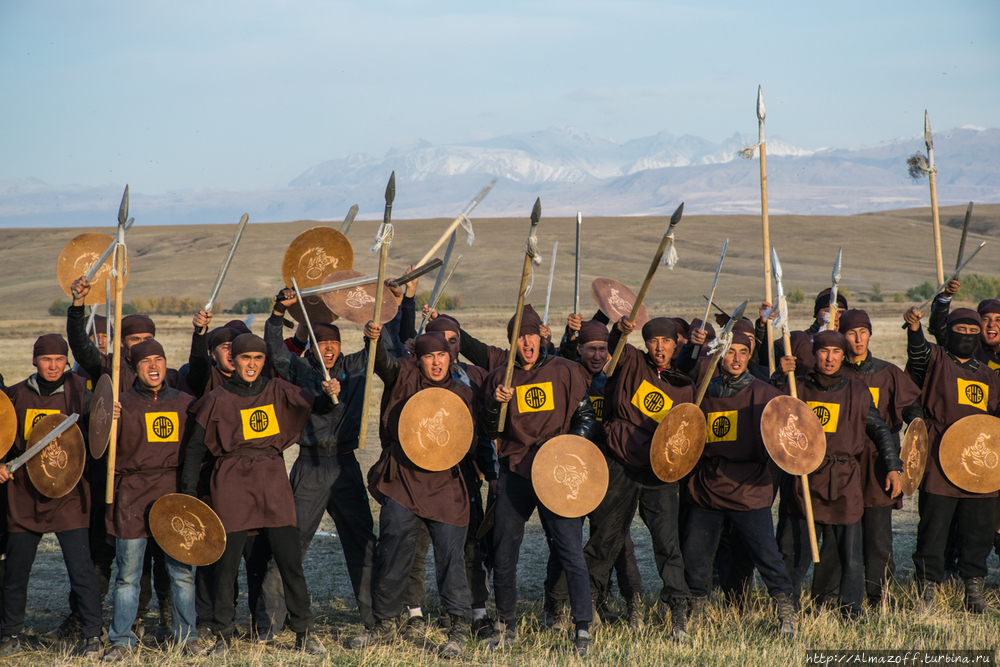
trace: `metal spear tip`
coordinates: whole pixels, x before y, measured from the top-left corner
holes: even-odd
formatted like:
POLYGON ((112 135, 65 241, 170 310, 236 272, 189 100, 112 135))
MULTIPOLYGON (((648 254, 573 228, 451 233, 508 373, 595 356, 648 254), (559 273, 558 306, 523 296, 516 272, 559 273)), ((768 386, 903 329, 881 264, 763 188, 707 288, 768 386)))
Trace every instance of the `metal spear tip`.
POLYGON ((927 110, 925 110, 924 129, 924 141, 930 151, 933 145, 933 140, 932 133, 927 110))
POLYGON ((541 214, 541 207, 540 198, 541 197, 537 198, 532 210, 530 218, 532 225, 536 225, 539 223, 541 214))
POLYGON ((388 182, 387 187, 385 193, 385 200, 387 205, 391 205, 393 203, 395 195, 395 175, 394 171, 393 171, 388 182))
POLYGON ((729 321, 734 323, 739 321, 742 318, 750 300, 745 300, 734 310, 729 321))
POLYGON ((128 218, 129 206, 129 186, 126 184, 118 215, 118 222, 119 226, 124 226, 128 218))
POLYGON ((782 277, 782 270, 780 262, 776 250, 772 245, 771 253, 772 259, 772 269, 775 276, 779 281, 782 277))
POLYGON ((842 248, 840 248, 835 262, 832 274, 832 279, 833 283, 837 284, 840 280, 842 275, 842 248))
POLYGON ((680 221, 682 217, 683 213, 684 203, 682 202, 677 208, 671 217, 670 226, 672 227, 677 225, 680 221))
POLYGON ((759 121, 762 122, 765 120, 765 108, 762 95, 762 89, 760 85, 758 86, 757 109, 757 116, 759 121))

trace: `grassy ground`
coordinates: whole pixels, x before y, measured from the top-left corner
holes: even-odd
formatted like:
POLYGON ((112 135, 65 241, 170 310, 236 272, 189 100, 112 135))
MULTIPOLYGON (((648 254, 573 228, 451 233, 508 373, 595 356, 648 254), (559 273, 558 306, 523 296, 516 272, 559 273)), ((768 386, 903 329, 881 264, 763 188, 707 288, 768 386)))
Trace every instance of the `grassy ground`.
MULTIPOLYGON (((581 661, 570 653, 568 638, 539 628, 546 553, 544 536, 536 517, 528 525, 519 568, 519 590, 522 645, 494 655, 477 646, 453 664, 484 665, 590 664, 627 665, 805 665, 805 653, 812 649, 980 649, 996 647, 1000 621, 974 617, 960 611, 961 585, 951 584, 939 598, 936 615, 915 613, 909 588, 917 517, 915 498, 906 500, 904 509, 895 513, 894 536, 898 581, 882 608, 868 610, 860 622, 847 624, 834 612, 817 610, 807 603, 796 640, 786 642, 776 637, 777 624, 759 582, 746 609, 734 610, 715 597, 707 618, 691 627, 694 644, 681 647, 668 639, 669 613, 655 606, 659 588, 649 533, 637 518, 632 530, 648 608, 645 632, 635 637, 620 626, 601 626, 596 632, 593 655, 581 661)), ((331 651, 325 658, 313 658, 291 651, 294 638, 287 630, 273 647, 237 641, 227 663, 237 665, 418 665, 442 663, 427 648, 401 644, 355 653, 342 647, 360 629, 340 546, 331 520, 325 519, 304 561, 316 619, 316 634, 331 651)), ((58 545, 52 536, 45 536, 36 560, 29 589, 27 624, 33 649, 3 662, 13 665, 62 665, 80 662, 64 649, 45 647, 37 637, 58 625, 67 612, 68 585, 58 545)), ((30 348, 37 334, 64 330, 64 322, 56 317, 33 320, 8 320, 0 323, 0 369, 10 385, 30 374, 30 348)), ((876 312, 873 353, 900 364, 904 341, 896 311, 903 308, 894 304, 876 312)), ((500 310, 456 311, 469 332, 491 344, 502 345, 507 313, 500 310)), ((156 318, 171 368, 185 362, 191 334, 188 320, 177 318, 156 318)), ((198 662, 147 647, 123 664, 179 666, 198 662)), ((990 556, 989 599, 997 606, 1000 580, 996 557, 990 556)), ((343 327, 345 353, 360 347, 360 328, 346 323, 343 327)), ((427 591, 432 614, 438 611, 432 559, 428 562, 427 591)), ((366 470, 378 456, 374 436, 358 457, 366 470)), ((250 623, 244 588, 237 611, 238 623, 245 627, 250 623)), ((793 311, 794 325, 806 326, 808 311, 793 311)), ((612 610, 625 611, 621 598, 612 598, 612 610)), ((105 605, 105 620, 111 619, 111 595, 105 605)), ((295 447, 285 455, 289 467, 296 456, 295 447)), ((432 634, 430 644, 444 641, 443 633, 432 634)), ((253 330, 262 331, 263 319, 258 317, 253 330)), ((681 309, 672 313, 689 317, 694 313, 681 309)), ((378 386, 372 400, 377 402, 378 386)))

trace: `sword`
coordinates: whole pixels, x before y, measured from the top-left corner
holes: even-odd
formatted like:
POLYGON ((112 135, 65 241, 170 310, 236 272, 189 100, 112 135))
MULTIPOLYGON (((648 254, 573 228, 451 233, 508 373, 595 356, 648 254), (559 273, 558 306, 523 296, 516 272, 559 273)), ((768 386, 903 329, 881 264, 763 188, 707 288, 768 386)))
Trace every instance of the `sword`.
POLYGON ((956 265, 956 269, 962 263, 968 230, 973 208, 973 202, 970 201, 967 207, 961 236, 956 265))
POLYGON ((358 204, 354 204, 350 209, 341 226, 339 231, 346 236, 359 210, 358 204))
MULTIPOLYGON (((985 240, 962 262, 960 266, 956 268, 955 272, 945 279, 935 290, 928 299, 923 302, 916 310, 920 313, 944 290, 948 283, 958 275, 962 268, 966 266, 986 244, 985 240)), ((909 325, 905 322, 902 328, 905 328, 909 325)))
POLYGON ((550 276, 547 291, 545 308, 543 318, 543 325, 547 326, 550 301, 553 282, 557 250, 558 246, 558 241, 555 241, 553 247, 551 261, 550 276))
POLYGON ((231 241, 227 255, 220 269, 211 293, 209 298, 203 310, 210 313, 230 266, 244 230, 249 221, 248 214, 244 213, 242 217, 231 241))
MULTIPOLYGON (((711 309, 712 301, 716 290, 717 284, 728 245, 728 237, 724 242, 715 274, 712 286, 708 300, 699 330, 705 331, 707 323, 707 319, 711 309)), ((694 345, 692 351, 691 359, 697 359, 701 350, 701 345, 694 345)))
POLYGON ((111 353, 112 335, 112 329, 114 321, 112 310, 112 293, 111 280, 106 278, 106 292, 107 296, 106 301, 106 354, 111 353))
POLYGON ((438 268, 443 266, 443 260, 435 258, 423 265, 415 268, 411 271, 396 279, 390 280, 388 284, 392 287, 399 287, 408 283, 438 268))
POLYGON ((463 255, 459 255, 447 276, 441 286, 441 290, 437 295, 433 301, 429 302, 430 307, 429 311, 435 310, 440 299, 443 295, 445 289, 458 267, 458 265, 463 255))
POLYGON ((79 420, 79 414, 73 413, 56 427, 36 444, 32 446, 23 454, 7 464, 7 470, 9 474, 12 474, 26 463, 73 426, 79 420))
MULTIPOLYGON (((694 405, 700 407, 701 402, 707 390, 707 387, 713 375, 722 355, 724 348, 723 344, 718 344, 713 353, 708 367, 698 386, 697 394, 695 398, 694 405)), ((721 342, 727 336, 731 333, 737 321, 741 319, 749 302, 745 299, 735 310, 731 318, 726 324, 718 338, 716 340, 721 342)))
MULTIPOLYGON (((436 304, 439 295, 443 288, 442 286, 447 269, 457 236, 457 229, 451 236, 446 249, 442 266, 438 273, 433 289, 432 289, 428 303, 436 304)), ((421 323, 417 331, 418 335, 422 333, 427 321, 427 316, 423 316, 421 323)))
POLYGON ((88 336, 95 334, 95 319, 97 307, 96 305, 90 307, 90 314, 88 318, 86 330, 88 336))
POLYGON ((573 308, 573 313, 579 313, 580 272, 580 256, 581 238, 582 216, 580 212, 577 213, 576 232, 575 261, 574 305, 573 308))
POLYGON ((838 310, 837 296, 838 296, 839 283, 841 279, 842 259, 842 248, 839 249, 832 273, 832 282, 830 298, 830 305, 828 313, 827 330, 836 330, 836 319, 835 315, 838 310))
POLYGON ((729 313, 726 311, 715 302, 709 299, 709 297, 703 294, 703 298, 708 302, 716 309, 721 313, 729 317, 729 313))
POLYGON ((429 260, 451 234, 456 231, 458 226, 461 224, 465 227, 468 237, 469 246, 475 238, 470 224, 467 217, 472 211, 486 196, 497 181, 495 177, 487 186, 483 188, 469 204, 460 216, 453 220, 445 232, 439 239, 417 264, 423 264, 429 260))
MULTIPOLYGON (((293 275, 292 280, 292 284, 302 312, 304 321, 306 325, 311 347, 322 371, 325 381, 329 381, 331 379, 320 350, 305 306, 300 293, 295 277, 293 275)), ((330 396, 334 405, 338 405, 338 400, 336 396, 330 396)))

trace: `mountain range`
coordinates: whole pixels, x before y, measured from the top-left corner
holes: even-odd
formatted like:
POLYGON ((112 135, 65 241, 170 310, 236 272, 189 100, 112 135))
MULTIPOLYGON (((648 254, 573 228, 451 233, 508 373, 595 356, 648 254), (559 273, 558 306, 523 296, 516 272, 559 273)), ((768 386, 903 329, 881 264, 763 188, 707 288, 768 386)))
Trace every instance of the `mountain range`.
MULTIPOLYGON (((140 185, 133 182, 130 195, 132 211, 142 225, 233 223, 246 211, 252 221, 338 220, 357 202, 361 219, 381 217, 384 188, 390 172, 395 171, 397 187, 395 218, 454 217, 492 177, 499 182, 473 215, 482 217, 527 216, 536 196, 542 199, 544 215, 626 216, 668 214, 683 200, 689 214, 749 214, 760 211, 759 162, 739 159, 740 148, 754 144, 756 138, 735 134, 718 144, 692 135, 676 136, 666 132, 623 142, 594 136, 574 127, 556 126, 541 131, 507 135, 470 143, 435 145, 423 141, 411 146, 392 148, 383 158, 357 153, 311 166, 284 187, 246 191, 197 190, 145 196, 140 185)), ((924 148, 921 136, 895 138, 870 147, 806 150, 774 137, 767 140, 769 211, 775 214, 847 214, 924 206, 928 203, 927 180, 914 182, 907 175, 906 158, 924 148)), ((35 178, 0 182, 0 227, 113 226, 124 184, 89 186, 49 184, 35 178)), ((993 158, 1000 148, 1000 130, 965 126, 934 134, 939 204, 1000 203, 1000 167, 993 158)))

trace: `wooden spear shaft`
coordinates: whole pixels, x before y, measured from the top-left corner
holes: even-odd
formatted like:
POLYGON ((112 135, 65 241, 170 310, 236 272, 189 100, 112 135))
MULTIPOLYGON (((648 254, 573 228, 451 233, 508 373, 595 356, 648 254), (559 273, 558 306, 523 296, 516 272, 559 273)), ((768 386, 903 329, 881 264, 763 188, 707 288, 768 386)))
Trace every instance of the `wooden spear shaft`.
POLYGON ((936 173, 932 171, 928 176, 929 182, 934 244, 937 278, 938 285, 944 282, 942 247, 938 206, 936 188, 936 173))
MULTIPOLYGON (((112 389, 113 405, 119 402, 121 375, 122 333, 122 296, 124 283, 125 255, 126 250, 124 244, 119 243, 116 254, 115 300, 114 317, 114 333, 115 339, 113 348, 112 375, 112 389)), ((118 419, 113 417, 108 448, 106 492, 105 497, 106 504, 111 505, 114 499, 114 483, 116 459, 116 450, 118 431, 118 419)))
MULTIPOLYGON (((370 340, 369 345, 369 352, 367 364, 359 438, 359 449, 365 449, 369 411, 369 401, 374 373, 375 359, 377 340, 370 340)), ((373 321, 376 325, 380 323, 382 300, 388 252, 388 241, 383 241, 380 250, 378 277, 376 288, 373 321)))
MULTIPOLYGON (((765 281, 765 300, 773 306, 772 299, 772 281, 771 246, 769 240, 769 226, 767 188, 766 159, 765 132, 765 110, 762 98, 762 91, 760 85, 758 91, 757 112, 759 127, 761 206, 763 246, 765 281)), ((769 373, 773 375, 775 371, 774 346, 774 336, 773 327, 767 326, 767 336, 769 373)))

